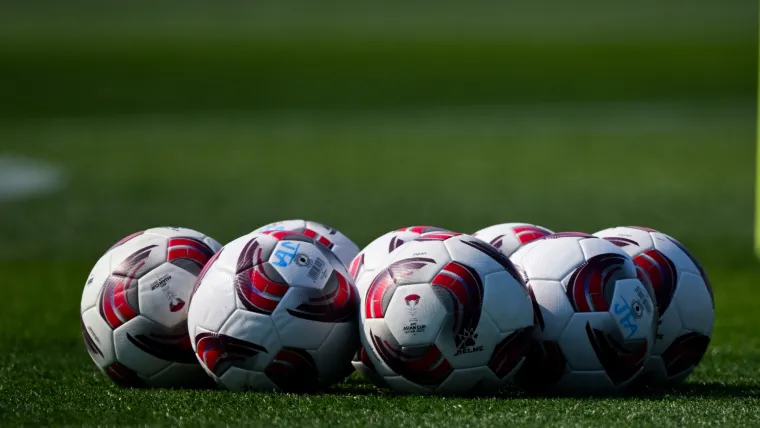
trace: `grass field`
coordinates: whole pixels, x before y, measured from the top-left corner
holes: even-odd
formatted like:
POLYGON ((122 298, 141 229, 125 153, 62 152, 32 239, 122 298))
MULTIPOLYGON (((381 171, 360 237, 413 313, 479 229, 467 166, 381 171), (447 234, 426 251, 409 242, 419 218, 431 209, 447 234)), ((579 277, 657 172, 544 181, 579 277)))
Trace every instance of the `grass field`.
POLYGON ((760 338, 756 334, 759 270, 752 255, 753 119, 750 108, 743 105, 700 107, 667 104, 641 105, 568 106, 472 111, 426 111, 329 114, 307 113, 197 119, 147 117, 89 120, 39 120, 6 127, 0 132, 5 151, 46 161, 64 168, 67 181, 62 191, 45 197, 1 203, 0 228, 4 241, 0 255, 0 289, 8 306, 0 313, 0 335, 5 351, 0 358, 0 419, 9 424, 261 424, 277 426, 495 426, 516 423, 572 425, 617 424, 691 425, 709 423, 760 424, 760 338), (618 224, 646 224, 672 233, 688 244, 704 262, 714 284, 717 318, 713 342, 701 366, 684 386, 661 394, 602 398, 531 397, 512 390, 499 397, 451 398, 400 396, 379 392, 356 377, 322 394, 305 396, 214 391, 125 390, 115 387, 95 369, 84 349, 76 317, 82 284, 96 256, 122 235, 153 224, 184 224, 226 241, 271 220, 295 217, 313 218, 332 224, 363 244, 384 231, 406 224, 432 223, 467 232, 500 221, 533 221, 560 230, 595 230, 618 224))
POLYGON ((629 7, 598 0, 508 7, 497 1, 394 3, 394 8, 339 0, 335 9, 299 0, 265 10, 240 6, 210 10, 192 1, 182 7, 103 9, 89 0, 44 7, 9 1, 0 15, 0 168, 19 157, 47 164, 60 173, 59 188, 28 198, 0 197, 0 337, 0 425, 120 425, 405 426, 504 426, 508 425, 629 426, 760 425, 760 311, 760 268, 753 252, 757 67, 757 2, 748 0, 719 4, 710 0, 646 1, 629 7), (713 341, 701 365, 684 385, 664 392, 585 398, 530 396, 515 390, 491 397, 419 397, 379 391, 356 376, 318 395, 290 395, 198 390, 131 390, 114 387, 93 365, 82 342, 78 314, 82 286, 97 256, 122 236, 155 225, 181 225, 198 229, 224 243, 270 221, 305 217, 335 226, 362 246, 388 230, 411 224, 433 224, 464 232, 507 221, 535 222, 557 230, 594 230, 631 223, 660 229, 677 237, 702 260, 712 281, 717 309, 713 341))

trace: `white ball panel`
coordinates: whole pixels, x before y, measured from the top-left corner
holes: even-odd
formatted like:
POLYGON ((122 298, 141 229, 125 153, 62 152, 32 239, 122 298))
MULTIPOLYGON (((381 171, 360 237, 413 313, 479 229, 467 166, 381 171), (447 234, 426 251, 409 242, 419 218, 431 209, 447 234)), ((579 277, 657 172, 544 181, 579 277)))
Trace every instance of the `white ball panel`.
POLYGON ((652 355, 661 355, 672 343, 674 339, 678 337, 683 329, 678 310, 675 305, 671 304, 667 309, 664 314, 660 316, 657 331, 657 338, 652 349, 652 355))
POLYGON ((388 265, 405 259, 418 258, 430 259, 432 262, 426 264, 419 269, 413 271, 407 272, 403 279, 397 280, 397 284, 408 284, 429 283, 451 259, 446 247, 442 241, 412 241, 400 247, 393 252, 385 259, 384 263, 388 265))
POLYGON ((463 369, 455 369, 435 390, 436 393, 443 394, 461 394, 464 392, 473 390, 473 388, 480 384, 483 379, 488 378, 491 373, 487 366, 482 366, 478 367, 475 367, 463 369))
POLYGON ((247 370, 233 366, 227 369, 221 376, 219 380, 222 385, 226 388, 233 391, 241 391, 250 389, 260 391, 277 391, 280 389, 262 372, 247 370))
POLYGON ((688 272, 696 275, 700 275, 700 272, 698 268, 687 254, 666 235, 661 233, 652 233, 654 240, 654 247, 666 255, 673 263, 680 272, 688 272))
POLYGON ((274 222, 260 227, 253 232, 255 233, 259 233, 267 231, 281 231, 286 230, 290 231, 298 229, 306 228, 306 221, 298 219, 296 220, 286 220, 274 222))
POLYGON ((679 278, 678 285, 671 304, 677 307, 683 328, 710 337, 714 326, 714 311, 712 298, 701 276, 691 273, 685 272, 679 278))
POLYGON ((501 335, 499 330, 486 314, 482 314, 475 330, 474 344, 468 344, 466 341, 457 346, 456 341, 456 333, 452 331, 453 321, 453 317, 449 316, 436 340, 436 345, 450 365, 455 369, 461 369, 487 365, 493 353, 495 345, 499 342, 501 335))
POLYGON ((265 348, 267 352, 261 352, 250 358, 245 363, 245 369, 259 371, 263 372, 282 347, 278 334, 269 316, 241 310, 236 310, 229 318, 219 332, 219 333, 261 346, 265 348))
POLYGON ((598 312, 587 312, 585 313, 577 313, 572 317, 565 330, 558 340, 558 343, 566 359, 568 366, 574 371, 584 371, 601 370, 603 369, 594 350, 589 341, 586 330, 587 322, 593 328, 606 332, 610 332, 615 331, 616 327, 608 313, 598 312))
POLYGON ((372 342, 367 339, 371 337, 371 332, 386 329, 385 320, 383 319, 366 319, 362 321, 360 326, 362 333, 360 337, 361 342, 367 351, 367 353, 374 366, 376 371, 382 376, 396 376, 397 374, 380 359, 377 356, 377 351, 372 342))
POLYGON ((615 327, 620 333, 622 338, 627 341, 633 341, 643 339, 647 340, 649 349, 654 341, 653 333, 657 319, 655 303, 641 282, 637 279, 616 280, 614 292, 609 311, 610 316, 614 322, 615 327))
POLYGON ((483 311, 488 314, 490 318, 501 332, 508 332, 532 325, 534 317, 532 303, 526 287, 513 278, 509 272, 503 271, 489 274, 485 277, 484 286, 485 290, 483 304, 483 311))
POLYGON ((195 275, 170 263, 163 263, 138 280, 138 294, 140 314, 167 328, 174 328, 179 325, 187 322, 188 303, 196 279, 195 275))
POLYGON ((113 340, 113 333, 110 327, 100 315, 97 306, 87 310, 81 315, 83 327, 83 335, 88 335, 92 340, 90 345, 85 337, 85 344, 87 347, 90 355, 95 363, 102 368, 116 362, 116 357, 113 340))
POLYGON ((166 261, 168 241, 164 237, 146 232, 110 250, 111 255, 110 264, 110 273, 121 269, 130 269, 126 274, 133 275, 134 278, 139 278, 148 272, 166 261), (127 259, 134 254, 143 249, 148 252, 148 256, 136 264, 130 264, 127 259))
POLYGON ((113 333, 116 358, 120 363, 142 376, 149 377, 166 368, 171 362, 156 357, 142 350, 136 346, 130 341, 129 336, 135 338, 139 335, 149 334, 151 332, 160 332, 164 330, 158 325, 144 317, 138 316, 115 329, 113 333))
POLYGON ((235 279, 231 273, 224 271, 218 259, 215 264, 209 268, 191 300, 188 311, 188 322, 191 334, 197 326, 209 331, 218 332, 236 308, 235 279))
POLYGON ((447 309, 435 293, 430 284, 412 284, 399 287, 395 290, 384 315, 385 322, 395 338, 401 346, 428 345, 434 343, 448 315, 447 309))
POLYGON ((276 269, 284 281, 292 287, 301 287, 319 290, 323 289, 333 270, 333 265, 330 261, 315 244, 307 242, 283 239, 277 243, 269 259, 269 264, 276 269))
POLYGON ((332 252, 336 255, 343 265, 348 265, 351 261, 360 251, 359 247, 344 234, 334 229, 330 229, 320 223, 312 221, 307 221, 305 226, 312 230, 313 230, 330 241, 333 245, 332 252))
POLYGON ((533 291, 537 303, 541 312, 541 316, 544 322, 544 329, 537 328, 534 332, 534 337, 539 340, 555 340, 559 338, 574 314, 574 310, 567 298, 563 286, 557 281, 532 280, 529 284, 533 291))
POLYGON ((623 238, 635 241, 638 246, 628 245, 621 247, 622 249, 630 254, 639 253, 655 247, 650 232, 640 229, 629 227, 614 227, 594 233, 594 236, 602 238, 623 238))
POLYGON ((319 349, 332 330, 335 324, 308 320, 291 315, 287 309, 294 309, 304 303, 308 303, 310 299, 319 299, 325 296, 320 290, 301 288, 290 288, 285 294, 270 317, 275 329, 280 337, 283 346, 313 350, 319 349))
POLYGON ((476 270, 482 280, 487 274, 496 272, 503 271, 504 267, 492 257, 480 250, 466 244, 467 241, 472 241, 478 239, 467 236, 461 235, 443 242, 453 261, 465 261, 466 265, 476 270))
MULTIPOLYGON (((583 252, 585 259, 588 260, 595 256, 602 254, 619 254, 624 256, 628 255, 625 251, 616 245, 606 240, 597 238, 588 238, 586 239, 582 239, 578 242, 583 252)), ((633 269, 632 265, 630 269, 633 269)))
POLYGON ((526 252, 522 254, 520 264, 530 280, 536 279, 547 280, 560 280, 564 278, 582 263, 586 261, 583 252, 578 242, 587 238, 567 237, 539 240, 536 244, 526 248, 526 252))
POLYGON ((319 374, 320 383, 325 384, 330 384, 342 380, 350 371, 350 365, 353 356, 359 346, 358 328, 355 322, 347 322, 343 323, 336 323, 333 329, 321 346, 317 351, 312 353, 313 358, 319 374))
POLYGON ((88 276, 84 287, 80 304, 80 314, 90 308, 96 307, 101 290, 111 272, 110 267, 111 252, 107 252, 98 260, 88 276))

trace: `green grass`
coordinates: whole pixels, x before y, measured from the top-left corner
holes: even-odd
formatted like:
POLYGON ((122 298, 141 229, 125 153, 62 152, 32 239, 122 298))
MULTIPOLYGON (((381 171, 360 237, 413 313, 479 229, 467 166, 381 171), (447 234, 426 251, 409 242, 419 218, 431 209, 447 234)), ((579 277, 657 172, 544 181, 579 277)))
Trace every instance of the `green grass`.
POLYGON ((62 166, 68 177, 62 192, 29 200, 0 202, 0 292, 5 304, 0 314, 0 419, 5 425, 114 424, 245 424, 273 426, 501 426, 521 423, 539 425, 647 425, 760 424, 760 337, 756 334, 759 270, 752 255, 752 200, 754 177, 754 114, 746 105, 692 106, 662 104, 637 106, 605 105, 585 110, 576 106, 554 111, 540 108, 316 114, 310 113, 208 118, 154 117, 89 120, 38 120, 0 127, 1 152, 33 157, 62 166), (717 318, 712 344, 702 364, 685 385, 664 393, 602 398, 533 397, 511 390, 498 397, 442 398, 383 394, 356 377, 321 394, 307 396, 199 390, 186 391, 118 389, 96 370, 82 345, 77 312, 82 285, 95 258, 118 238, 140 228, 163 224, 188 225, 226 242, 274 219, 308 217, 336 226, 362 245, 384 231, 407 224, 431 223, 466 232, 501 221, 531 221, 559 230, 595 230, 618 224, 641 224, 658 228, 677 236, 702 259, 714 285, 717 318))

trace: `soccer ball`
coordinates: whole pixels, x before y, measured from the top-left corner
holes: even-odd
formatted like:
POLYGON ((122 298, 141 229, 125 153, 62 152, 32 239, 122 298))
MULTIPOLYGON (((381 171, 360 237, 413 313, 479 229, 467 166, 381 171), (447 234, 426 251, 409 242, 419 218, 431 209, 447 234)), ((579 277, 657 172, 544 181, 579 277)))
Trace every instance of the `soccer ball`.
POLYGON ((550 235, 521 248, 510 258, 523 277, 536 306, 536 319, 535 340, 525 364, 518 377, 518 383, 529 389, 542 389, 565 393, 583 393, 600 394, 618 391, 626 387, 640 375, 649 356, 654 341, 657 313, 650 290, 638 279, 633 260, 623 251, 612 243, 583 233, 570 232, 550 235))
MULTIPOLYGON (((366 282, 357 281, 361 276, 372 275, 382 263, 383 259, 390 253, 405 243, 415 239, 424 233, 441 231, 445 229, 428 226, 411 226, 389 232, 377 238, 364 248, 353 260, 349 266, 349 272, 356 282, 360 297, 366 293, 366 287, 359 288, 360 284, 370 285, 366 282)), ((377 384, 383 384, 382 378, 375 373, 366 351, 361 346, 354 356, 352 363, 355 369, 367 379, 377 384)))
POLYGON ((192 351, 187 331, 187 306, 196 278, 206 263, 220 247, 216 241, 196 231, 182 228, 160 227, 133 234, 119 241, 100 258, 90 273, 83 290, 80 310, 82 334, 88 352, 98 367, 118 385, 168 387, 194 386, 207 380, 192 351))
POLYGON ((288 231, 297 232, 314 239, 317 242, 332 250, 343 265, 347 266, 359 252, 359 247, 345 235, 336 229, 317 222, 304 220, 286 220, 273 223, 261 227, 253 231, 259 233, 267 231, 288 231))
POLYGON ((641 280, 650 284, 654 291, 660 319, 651 359, 647 362, 645 379, 651 386, 660 387, 674 385, 686 379, 699 363, 708 348, 714 323, 714 302, 710 283, 701 265, 684 246, 670 236, 651 229, 639 227, 617 227, 601 231, 595 234, 620 247, 633 258, 641 280))
POLYGON ((312 238, 291 231, 267 231, 260 233, 250 233, 227 244, 207 266, 200 276, 189 306, 188 326, 193 348, 200 363, 218 384, 230 389, 297 391, 312 391, 341 380, 353 370, 349 362, 358 346, 357 312, 359 299, 354 284, 345 267, 332 252, 312 238))
POLYGON ((383 266, 373 275, 364 276, 359 280, 369 282, 361 307, 361 341, 374 370, 389 388, 404 392, 453 394, 474 391, 495 391, 507 385, 522 364, 528 349, 533 325, 533 308, 526 288, 509 260, 489 244, 470 236, 449 232, 427 233, 395 250, 384 259, 383 266))
POLYGON ((505 223, 490 226, 480 230, 471 235, 489 243, 493 246, 501 251, 505 256, 509 257, 522 246, 542 237, 552 234, 552 231, 543 227, 525 223, 505 223))

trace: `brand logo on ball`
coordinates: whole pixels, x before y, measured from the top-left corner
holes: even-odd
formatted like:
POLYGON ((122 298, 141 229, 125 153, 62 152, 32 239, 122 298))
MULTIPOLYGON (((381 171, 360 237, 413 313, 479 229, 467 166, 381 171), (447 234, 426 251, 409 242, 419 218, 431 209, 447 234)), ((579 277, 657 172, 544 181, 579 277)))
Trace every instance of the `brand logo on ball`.
POLYGON ((419 306, 420 296, 416 294, 410 294, 405 297, 405 303, 406 303, 410 318, 409 319, 409 324, 402 329, 405 334, 410 334, 423 333, 426 328, 426 324, 418 324, 417 314, 419 306))
POLYGON ((484 348, 483 345, 477 345, 478 334, 475 332, 475 328, 469 328, 462 331, 462 333, 458 334, 454 341, 457 343, 457 348, 455 356, 483 351, 484 348))
POLYGON ((286 267, 290 265, 295 259, 298 251, 300 247, 300 243, 295 245, 293 242, 284 241, 280 243, 280 248, 273 255, 278 259, 272 262, 273 265, 281 267, 286 267))
POLYGON ((410 316, 410 320, 416 320, 416 314, 420 300, 420 296, 416 294, 410 294, 405 297, 405 302, 408 308, 410 316))
POLYGON ((185 306, 185 302, 180 298, 169 288, 168 284, 172 278, 170 274, 165 274, 160 277, 150 285, 150 290, 153 291, 159 288, 161 289, 167 298, 169 303, 169 308, 171 312, 176 312, 180 310, 185 306))
POLYGON ((616 315, 619 315, 619 321, 621 326, 628 331, 628 338, 632 337, 638 330, 638 325, 637 321, 643 316, 644 311, 651 314, 651 308, 650 303, 641 287, 636 287, 635 291, 638 298, 633 300, 629 303, 622 295, 621 297, 622 303, 616 302, 614 305, 614 311, 616 315))

